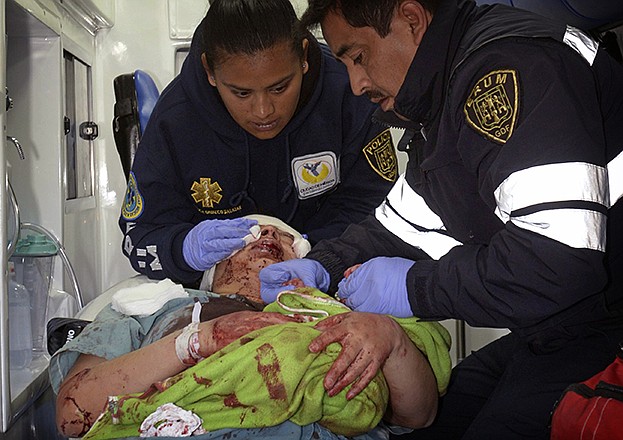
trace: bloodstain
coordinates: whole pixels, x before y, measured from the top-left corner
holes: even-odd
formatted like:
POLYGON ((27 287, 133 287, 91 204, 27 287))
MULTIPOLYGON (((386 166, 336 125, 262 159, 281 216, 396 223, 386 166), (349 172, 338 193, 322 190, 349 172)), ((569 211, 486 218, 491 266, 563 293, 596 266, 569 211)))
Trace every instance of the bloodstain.
MULTIPOLYGON (((81 427, 81 432, 76 436, 82 437, 90 428, 94 421, 92 413, 88 411, 84 411, 78 404, 75 399, 71 398, 65 398, 65 403, 71 403, 75 407, 82 418, 79 420, 75 419, 67 421, 65 419, 61 424, 62 432, 66 432, 67 426, 76 426, 81 427)), ((72 429, 71 432, 75 432, 72 429)))
POLYGON ((193 373, 193 377, 196 383, 200 385, 204 385, 207 387, 211 386, 213 381, 207 378, 198 376, 196 373, 193 373))
POLYGON ((287 396, 286 388, 282 380, 279 360, 275 351, 271 344, 267 343, 257 348, 257 354, 256 358, 258 365, 257 369, 263 378, 268 390, 270 398, 274 400, 286 400, 287 396))
POLYGON ((235 393, 233 393, 226 396, 225 397, 223 401, 225 406, 233 408, 242 407, 246 407, 248 406, 242 404, 238 399, 235 393))
POLYGON ((223 341, 227 338, 227 332, 222 329, 223 324, 222 322, 217 320, 214 324, 213 326, 212 335, 213 341, 214 341, 217 348, 217 352, 224 345, 223 341))

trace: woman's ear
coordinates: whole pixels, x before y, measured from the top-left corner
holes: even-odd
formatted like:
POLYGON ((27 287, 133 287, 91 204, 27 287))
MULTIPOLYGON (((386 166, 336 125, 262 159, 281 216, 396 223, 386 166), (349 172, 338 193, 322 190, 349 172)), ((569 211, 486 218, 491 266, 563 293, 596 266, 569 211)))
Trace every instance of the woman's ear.
POLYGON ((201 59, 202 65, 205 71, 208 78, 209 83, 214 87, 216 87, 216 83, 215 78, 213 73, 210 69, 208 65, 207 60, 205 53, 201 54, 201 59))
POLYGON ((309 69, 308 56, 309 40, 306 38, 302 40, 303 52, 302 62, 303 74, 307 73, 309 69))

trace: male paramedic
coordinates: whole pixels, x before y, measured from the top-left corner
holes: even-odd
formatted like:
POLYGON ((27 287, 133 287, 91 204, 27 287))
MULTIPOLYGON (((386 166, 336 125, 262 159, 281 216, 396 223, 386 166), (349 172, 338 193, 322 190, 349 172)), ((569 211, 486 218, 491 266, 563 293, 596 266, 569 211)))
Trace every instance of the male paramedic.
MULTIPOLYGON (((332 52, 346 65, 354 93, 366 95, 386 112, 378 117, 405 128, 412 137, 407 169, 374 214, 359 224, 349 226, 341 238, 320 242, 305 259, 281 263, 261 271, 263 300, 272 301, 282 282, 294 277, 336 292, 339 297, 356 310, 435 320, 451 318, 465 320, 470 326, 508 328, 512 332, 467 357, 454 370, 449 390, 431 427, 411 434, 416 439, 549 439, 548 423, 553 406, 567 385, 590 377, 612 361, 619 340, 623 339, 623 222, 623 154, 623 69, 592 38, 578 30, 521 10, 499 5, 480 7, 468 0, 311 0, 302 20, 305 25, 319 24, 332 52), (343 270, 356 263, 365 263, 345 280, 343 270)), ((373 346, 352 347, 328 376, 325 386, 356 380, 361 369, 377 356, 373 346)), ((332 341, 348 341, 348 331, 335 327, 332 341)))
POLYGON ((340 235, 349 223, 361 221, 380 203, 397 178, 397 163, 389 129, 371 121, 372 114, 378 106, 351 92, 345 67, 337 62, 328 49, 301 26, 289 0, 218 0, 211 2, 206 16, 195 32, 190 51, 180 73, 162 93, 151 115, 135 157, 119 222, 123 235, 123 251, 136 271, 155 279, 169 278, 190 287, 200 279, 204 271, 241 248, 253 222, 238 217, 256 213, 275 216, 306 234, 311 242, 340 235))

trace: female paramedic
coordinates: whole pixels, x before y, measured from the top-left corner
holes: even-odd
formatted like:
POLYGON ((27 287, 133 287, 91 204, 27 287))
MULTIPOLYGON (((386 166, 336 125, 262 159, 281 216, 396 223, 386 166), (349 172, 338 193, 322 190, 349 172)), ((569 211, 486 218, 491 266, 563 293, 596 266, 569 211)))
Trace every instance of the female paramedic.
POLYGON ((365 98, 352 95, 346 69, 332 57, 329 50, 301 27, 289 0, 218 0, 212 2, 207 14, 195 32, 189 54, 178 76, 166 87, 154 109, 135 157, 119 222, 124 236, 123 249, 135 270, 155 279, 168 278, 186 285, 196 283, 203 272, 244 245, 243 237, 248 235, 252 222, 236 218, 253 213, 268 214, 282 219, 307 235, 311 242, 340 235, 348 224, 362 219, 380 203, 397 177, 396 157, 389 130, 371 121, 371 116, 376 107, 365 98))

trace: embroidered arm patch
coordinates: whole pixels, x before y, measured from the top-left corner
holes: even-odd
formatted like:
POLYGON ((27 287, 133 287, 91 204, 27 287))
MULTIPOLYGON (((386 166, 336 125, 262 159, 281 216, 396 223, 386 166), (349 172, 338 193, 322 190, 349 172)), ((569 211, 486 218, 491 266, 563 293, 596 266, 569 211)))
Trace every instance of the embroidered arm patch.
POLYGON ((464 111, 468 124, 479 133, 496 142, 502 144, 506 143, 511 136, 515 126, 519 108, 519 93, 517 79, 517 74, 515 70, 497 70, 489 73, 480 79, 475 85, 464 106, 464 111))
POLYGON ((391 135, 390 128, 379 134, 366 145, 363 149, 364 154, 368 162, 374 171, 386 180, 394 182, 397 176, 397 159, 391 135))
POLYGON ((143 198, 140 192, 133 172, 130 172, 128 179, 128 183, 122 208, 122 215, 125 220, 135 220, 142 214, 144 206, 143 198))

